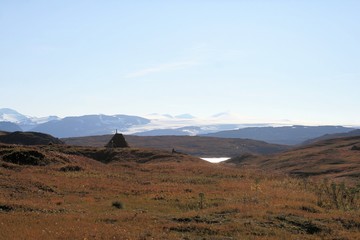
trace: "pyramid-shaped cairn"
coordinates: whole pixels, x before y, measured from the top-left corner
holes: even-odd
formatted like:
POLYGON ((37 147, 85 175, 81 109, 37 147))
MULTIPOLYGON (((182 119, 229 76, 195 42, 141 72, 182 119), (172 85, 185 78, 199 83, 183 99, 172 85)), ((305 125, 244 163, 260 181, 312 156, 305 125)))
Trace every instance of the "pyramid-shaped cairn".
POLYGON ((124 148, 129 147, 129 146, 124 137, 122 134, 116 133, 111 139, 105 146, 105 147, 110 148, 124 148))

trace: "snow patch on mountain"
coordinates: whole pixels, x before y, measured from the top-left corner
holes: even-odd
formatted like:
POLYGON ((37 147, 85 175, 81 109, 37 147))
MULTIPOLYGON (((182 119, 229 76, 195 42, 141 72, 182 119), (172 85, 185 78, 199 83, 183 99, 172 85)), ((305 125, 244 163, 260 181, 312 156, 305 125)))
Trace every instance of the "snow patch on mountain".
POLYGON ((31 122, 30 118, 12 109, 7 108, 4 108, 0 109, 0 121, 13 122, 11 123, 22 124, 26 124, 31 123, 31 122))
POLYGON ((48 116, 46 117, 31 117, 30 119, 33 123, 38 124, 46 123, 47 122, 57 120, 58 120, 62 119, 56 116, 48 116))

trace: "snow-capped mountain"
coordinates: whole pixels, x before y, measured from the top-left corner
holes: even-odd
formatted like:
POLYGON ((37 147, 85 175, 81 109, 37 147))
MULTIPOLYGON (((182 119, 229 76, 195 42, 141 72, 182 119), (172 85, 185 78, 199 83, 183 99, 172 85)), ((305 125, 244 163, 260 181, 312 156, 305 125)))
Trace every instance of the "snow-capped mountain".
POLYGON ((218 125, 214 125, 192 126, 188 126, 176 128, 169 128, 157 129, 146 131, 140 131, 133 134, 133 135, 144 136, 164 136, 168 135, 177 136, 194 136, 204 134, 212 133, 225 130, 236 129, 242 126, 243 125, 235 124, 220 124, 218 125))
POLYGON ((32 117, 30 118, 33 123, 40 124, 55 120, 59 120, 62 119, 56 116, 48 116, 46 117, 32 117))
POLYGON ((117 128, 120 131, 126 131, 131 127, 150 123, 150 120, 141 117, 124 115, 121 114, 112 116, 104 115, 90 115, 71 117, 60 118, 56 116, 38 117, 32 117, 24 115, 12 109, 6 108, 2 108, 0 111, 0 122, 4 122, 1 126, 6 130, 12 129, 28 131, 35 131, 50 134, 56 137, 68 137, 83 136, 105 134, 110 134, 116 131, 117 128), (8 128, 10 123, 12 124, 12 128, 8 128))
POLYGON ((66 117, 62 119, 49 121, 38 125, 32 129, 34 131, 46 133, 50 134, 54 136, 63 138, 68 137, 87 136, 94 135, 109 134, 113 133, 117 130, 121 132, 125 132, 126 131, 133 126, 138 125, 142 125, 146 124, 150 122, 150 120, 136 116, 120 115, 109 116, 107 115, 86 115, 84 116, 70 117, 66 117))
POLYGON ((0 131, 32 131, 50 134, 59 138, 112 134, 116 131, 129 135, 129 134, 145 136, 174 135, 186 135, 190 136, 201 135, 216 137, 237 138, 246 138, 265 141, 273 143, 290 144, 297 144, 310 138, 319 137, 324 134, 345 132, 353 130, 353 128, 346 128, 339 126, 294 126, 289 124, 273 123, 240 123, 247 120, 239 120, 240 116, 228 112, 220 113, 208 118, 198 118, 188 114, 183 114, 174 116, 167 114, 152 114, 147 117, 124 115, 105 115, 101 114, 95 115, 74 116, 61 118, 55 116, 41 117, 30 117, 8 108, 4 108, 0 110, 0 131))
POLYGON ((242 126, 241 124, 228 124, 219 123, 213 124, 207 120, 195 117, 188 113, 176 115, 154 113, 144 117, 124 115, 90 115, 60 118, 56 116, 40 117, 32 117, 24 115, 14 110, 7 108, 0 109, 0 121, 10 122, 20 127, 12 129, 21 129, 25 131, 35 131, 50 134, 56 137, 71 137, 95 135, 106 134, 110 134, 117 130, 120 132, 127 134, 150 135, 194 135, 210 133, 219 131, 236 129, 242 126))
POLYGON ((59 120, 60 118, 56 116, 39 117, 35 117, 27 116, 18 112, 15 110, 8 108, 4 108, 0 109, 0 122, 10 122, 19 126, 22 130, 27 131, 32 129, 38 125, 39 124, 54 120, 59 120))
POLYGON ((32 122, 30 118, 12 109, 6 108, 1 108, 0 111, 0 121, 5 122, 10 122, 18 124, 28 124, 32 122))

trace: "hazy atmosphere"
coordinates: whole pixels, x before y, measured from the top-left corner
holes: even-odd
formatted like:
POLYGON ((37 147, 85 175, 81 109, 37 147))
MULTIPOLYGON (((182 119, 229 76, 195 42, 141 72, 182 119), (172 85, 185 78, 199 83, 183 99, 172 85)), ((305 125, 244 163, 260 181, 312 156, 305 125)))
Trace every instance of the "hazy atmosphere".
POLYGON ((123 114, 144 115, 155 112, 173 114, 187 113, 204 118, 220 112, 229 112, 238 116, 245 122, 265 122, 290 121, 294 123, 360 125, 359 99, 360 79, 360 1, 354 1, 214 1, 0 1, 0 79, 1 83, 0 106, 15 109, 22 113, 37 116, 57 115, 62 116, 89 114, 123 114))
POLYGON ((56 239, 181 240, 199 239, 206 240, 250 239, 255 240, 301 239, 312 240, 324 239, 351 240, 360 238, 360 0, 139 0, 133 1, 111 0, 0 0, 0 239, 52 240, 56 239))

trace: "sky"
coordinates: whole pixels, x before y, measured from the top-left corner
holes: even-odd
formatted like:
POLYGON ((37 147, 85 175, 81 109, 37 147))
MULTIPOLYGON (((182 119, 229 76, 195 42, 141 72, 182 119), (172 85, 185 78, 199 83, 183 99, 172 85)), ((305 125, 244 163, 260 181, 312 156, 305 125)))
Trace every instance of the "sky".
POLYGON ((305 0, 301 1, 285 0, 151 0, 123 1, 77 0, 49 1, 45 0, 0 0, 0 108, 11 108, 29 116, 76 116, 88 114, 117 114, 144 115, 152 113, 166 113, 174 115, 186 113, 205 118, 221 111, 237 115, 245 122, 268 122, 285 121, 301 123, 360 125, 360 1, 305 0))

